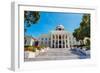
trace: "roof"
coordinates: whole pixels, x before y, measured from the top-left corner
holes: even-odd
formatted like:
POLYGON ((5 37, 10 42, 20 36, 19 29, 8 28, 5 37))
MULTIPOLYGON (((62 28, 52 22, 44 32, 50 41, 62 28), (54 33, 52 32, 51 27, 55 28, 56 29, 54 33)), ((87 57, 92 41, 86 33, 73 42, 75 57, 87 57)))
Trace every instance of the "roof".
POLYGON ((38 40, 36 38, 32 37, 33 40, 38 40))
POLYGON ((60 24, 56 27, 56 30, 64 30, 64 26, 60 24))
POLYGON ((27 35, 23 36, 26 38, 32 38, 34 40, 39 40, 31 36, 27 35))

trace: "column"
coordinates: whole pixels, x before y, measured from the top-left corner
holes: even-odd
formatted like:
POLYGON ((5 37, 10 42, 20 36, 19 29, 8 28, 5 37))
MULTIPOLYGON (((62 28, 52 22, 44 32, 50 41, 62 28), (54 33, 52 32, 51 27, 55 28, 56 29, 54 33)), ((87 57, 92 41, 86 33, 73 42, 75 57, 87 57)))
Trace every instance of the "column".
POLYGON ((63 35, 61 35, 61 48, 63 48, 63 35))
POLYGON ((70 40, 68 35, 67 40, 68 48, 70 48, 70 45, 69 40, 70 40))
POLYGON ((64 35, 64 40, 65 44, 64 45, 66 49, 66 36, 68 35, 64 35))
POLYGON ((56 35, 54 35, 54 48, 56 48, 56 35))
POLYGON ((56 33, 55 35, 55 49, 56 47, 56 33))

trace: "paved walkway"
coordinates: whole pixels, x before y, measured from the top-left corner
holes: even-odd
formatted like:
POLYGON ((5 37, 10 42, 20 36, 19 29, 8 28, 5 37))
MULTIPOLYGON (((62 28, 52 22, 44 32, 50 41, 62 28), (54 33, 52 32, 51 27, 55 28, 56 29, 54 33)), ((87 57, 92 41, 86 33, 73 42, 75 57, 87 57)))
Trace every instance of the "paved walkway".
POLYGON ((50 60, 63 60, 74 59, 78 59, 80 57, 78 55, 74 54, 69 50, 67 49, 69 48, 64 49, 66 48, 50 48, 48 51, 43 53, 42 51, 36 58, 26 59, 24 60, 27 61, 37 61, 50 60))

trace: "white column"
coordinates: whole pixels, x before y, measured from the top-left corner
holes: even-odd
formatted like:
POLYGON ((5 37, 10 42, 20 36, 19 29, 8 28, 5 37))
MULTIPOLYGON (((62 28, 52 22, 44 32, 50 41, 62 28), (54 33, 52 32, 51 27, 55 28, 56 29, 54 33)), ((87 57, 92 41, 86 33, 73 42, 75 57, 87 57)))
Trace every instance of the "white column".
POLYGON ((70 48, 70 46, 69 39, 70 41, 69 37, 69 35, 67 38, 68 48, 70 48))
POLYGON ((56 38, 54 34, 54 48, 56 48, 56 38))
POLYGON ((63 35, 61 35, 61 48, 63 48, 63 35))
POLYGON ((57 42, 56 33, 55 35, 55 48, 56 46, 56 40, 57 42))
POLYGON ((64 35, 64 39, 65 45, 64 45, 66 49, 66 36, 68 35, 64 35))

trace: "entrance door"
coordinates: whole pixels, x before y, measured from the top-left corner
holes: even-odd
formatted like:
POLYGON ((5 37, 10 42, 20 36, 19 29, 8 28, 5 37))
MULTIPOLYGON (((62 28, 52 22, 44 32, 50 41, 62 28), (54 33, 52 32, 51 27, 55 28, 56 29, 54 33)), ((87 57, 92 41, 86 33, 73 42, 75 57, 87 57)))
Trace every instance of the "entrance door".
POLYGON ((61 40, 59 40, 59 48, 61 48, 61 40))
POLYGON ((61 45, 59 45, 59 48, 61 48, 61 45))

